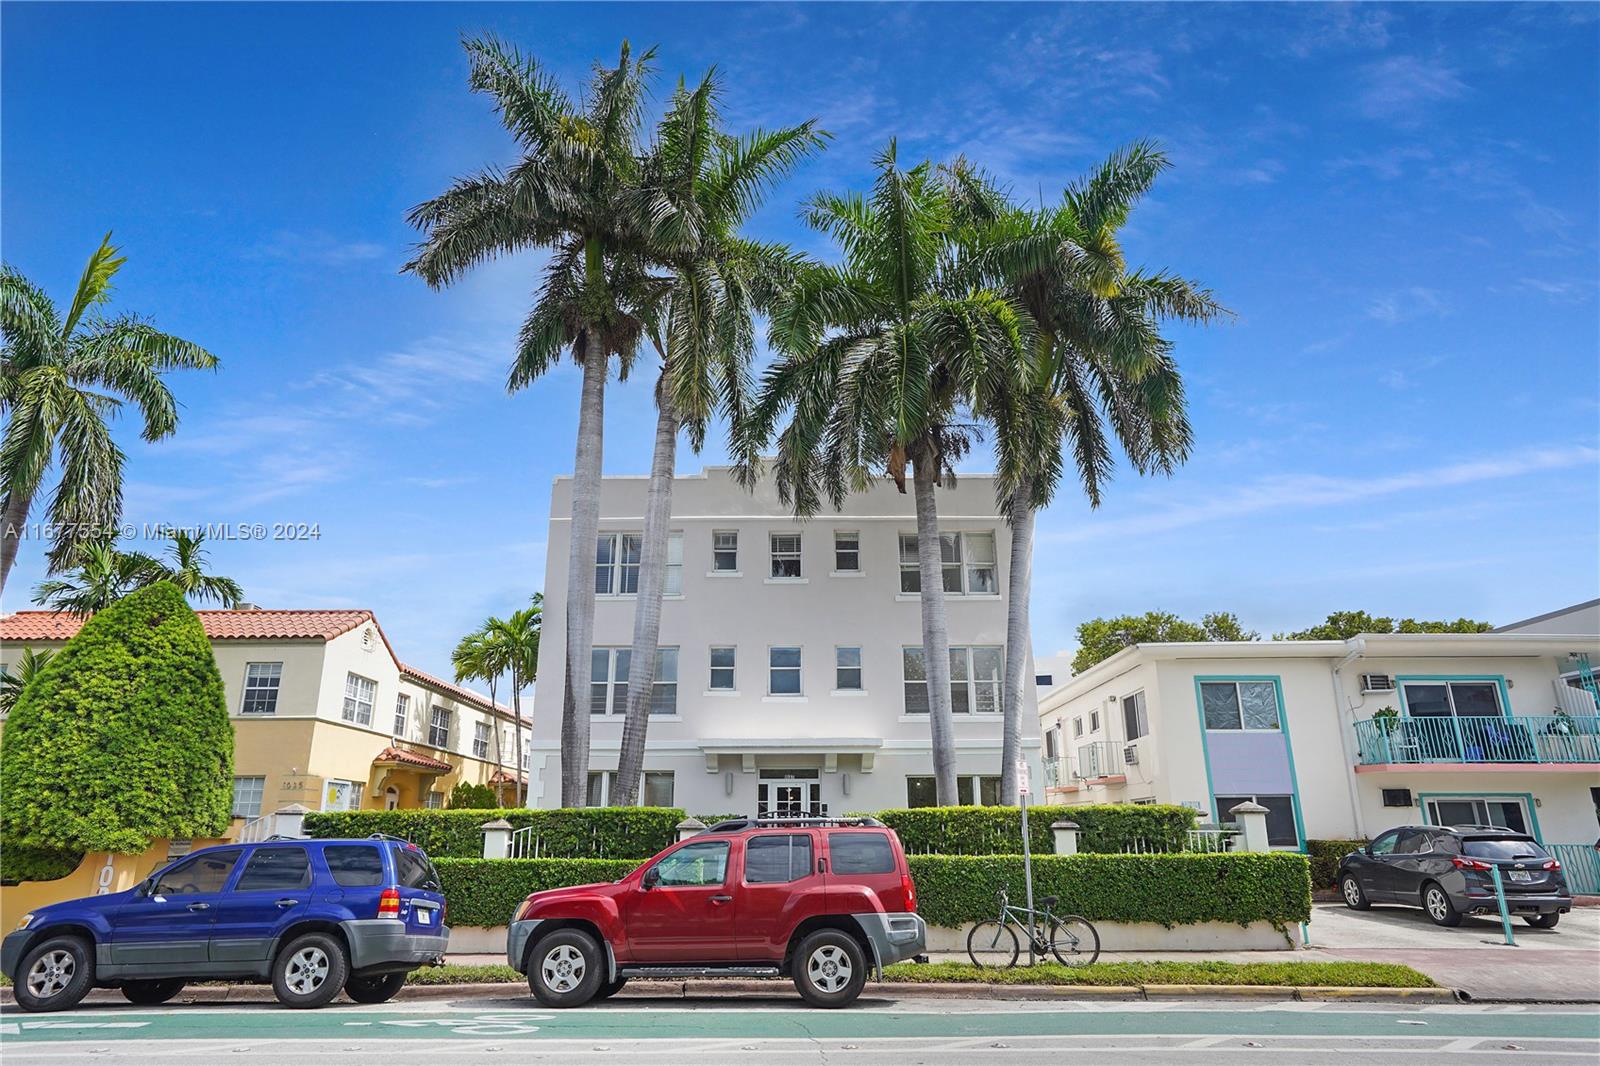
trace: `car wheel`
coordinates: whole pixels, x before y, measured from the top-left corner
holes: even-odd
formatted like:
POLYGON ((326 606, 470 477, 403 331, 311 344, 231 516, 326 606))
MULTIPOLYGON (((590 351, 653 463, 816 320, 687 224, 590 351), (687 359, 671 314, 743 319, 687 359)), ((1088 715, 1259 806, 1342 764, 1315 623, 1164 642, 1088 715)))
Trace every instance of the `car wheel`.
POLYGON ((404 984, 407 975, 404 971, 370 976, 351 976, 346 982, 344 992, 355 1002, 367 1004, 375 1004, 387 1002, 395 996, 404 984))
POLYGON ((554 1008, 567 1008, 580 1006, 594 999, 605 980, 605 957, 600 945, 592 935, 577 929, 562 929, 541 939, 532 949, 528 974, 530 989, 543 1005, 554 1008))
POLYGON ((1525 916, 1526 921, 1531 927, 1546 929, 1552 929, 1556 927, 1560 918, 1560 912, 1553 911, 1536 915, 1525 916))
POLYGON ((49 938, 27 952, 18 968, 14 991, 17 1004, 29 1012, 46 1012, 69 1009, 79 1003, 94 984, 94 960, 92 947, 78 936, 59 936, 49 938))
POLYGON ((623 988, 628 981, 628 977, 620 976, 610 982, 601 986, 596 992, 595 999, 600 1000, 607 999, 613 996, 623 988))
POLYGON ((793 963, 794 981, 801 996, 812 1006, 826 1008, 842 1007, 854 1001, 863 989, 867 975, 867 961, 859 943, 850 935, 835 929, 823 929, 804 937, 795 953, 793 963))
POLYGON ((1368 910, 1371 906, 1371 902, 1366 895, 1359 882, 1353 874, 1346 874, 1341 881, 1341 893, 1347 907, 1356 910, 1368 910))
POLYGON ((1461 924, 1462 916, 1443 889, 1435 883, 1430 883, 1423 887, 1422 900, 1424 909, 1435 924, 1447 927, 1455 927, 1461 924))
POLYGON ((146 980, 125 982, 120 989, 124 997, 132 1004, 146 1006, 159 1005, 170 1000, 183 990, 186 982, 182 979, 146 980))
POLYGON ((273 963, 272 982, 276 997, 283 1006, 300 1009, 321 1007, 334 999, 345 986, 348 974, 348 962, 343 944, 335 937, 325 933, 310 933, 294 939, 280 951, 273 963))

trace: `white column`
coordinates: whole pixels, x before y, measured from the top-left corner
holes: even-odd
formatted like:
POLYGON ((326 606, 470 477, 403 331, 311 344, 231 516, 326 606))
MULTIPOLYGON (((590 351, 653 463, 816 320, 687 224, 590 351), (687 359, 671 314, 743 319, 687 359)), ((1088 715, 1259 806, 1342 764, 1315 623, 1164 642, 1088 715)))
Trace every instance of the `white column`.
POLYGON ((1230 812, 1234 817, 1241 831, 1244 852, 1266 852, 1270 850, 1266 825, 1267 808, 1252 801, 1246 801, 1231 808, 1230 812))
POLYGON ((293 803, 274 812, 274 835, 297 838, 304 838, 303 824, 304 816, 310 812, 308 808, 298 803, 293 803))
POLYGON ((483 824, 479 827, 484 832, 483 855, 484 859, 503 859, 509 856, 509 843, 513 827, 506 819, 500 818, 483 824))
POLYGON ((1077 823, 1063 820, 1052 823, 1051 828, 1054 836, 1055 854, 1060 855, 1073 855, 1078 853, 1078 837, 1079 827, 1077 823))

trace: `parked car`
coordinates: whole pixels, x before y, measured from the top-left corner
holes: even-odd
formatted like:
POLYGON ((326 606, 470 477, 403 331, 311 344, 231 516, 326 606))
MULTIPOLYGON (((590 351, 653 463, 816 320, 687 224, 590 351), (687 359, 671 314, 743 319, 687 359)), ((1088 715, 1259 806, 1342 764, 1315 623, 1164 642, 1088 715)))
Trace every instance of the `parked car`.
POLYGON ((508 931, 508 961, 528 978, 533 995, 549 1007, 573 1007, 615 994, 632 976, 790 976, 804 1000, 817 1007, 841 1007, 857 999, 870 972, 923 953, 927 927, 916 911, 915 889, 898 836, 874 819, 731 819, 661 852, 618 881, 534 893, 517 909, 508 931))
POLYGON ((1492 870, 1499 869, 1508 910, 1538 928, 1554 928, 1573 902, 1560 864, 1530 836, 1499 826, 1404 826, 1384 832, 1364 848, 1341 859, 1337 880, 1346 905, 1363 911, 1375 903, 1397 903, 1421 907, 1436 924, 1458 926, 1464 914, 1499 914, 1492 870))
POLYGON ((396 995, 409 971, 443 956, 447 945, 446 907, 437 873, 425 853, 413 845, 390 837, 344 840, 277 840, 207 847, 169 863, 132 890, 47 905, 23 916, 16 930, 0 940, 0 971, 13 981, 17 1003, 29 1012, 70 1009, 93 987, 118 987, 130 1002, 149 1006, 170 1000, 191 980, 226 978, 271 982, 280 1004, 296 1008, 322 1007, 342 990, 359 1003, 381 1003, 396 995))

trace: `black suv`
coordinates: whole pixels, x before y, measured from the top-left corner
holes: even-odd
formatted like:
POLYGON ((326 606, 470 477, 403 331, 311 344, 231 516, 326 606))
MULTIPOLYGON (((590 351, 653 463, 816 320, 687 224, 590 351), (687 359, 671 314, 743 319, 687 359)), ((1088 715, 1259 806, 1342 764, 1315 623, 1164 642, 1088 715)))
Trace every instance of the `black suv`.
POLYGON ((1499 909, 1491 870, 1499 868, 1508 909, 1538 928, 1553 928, 1573 904, 1560 864, 1531 837, 1502 826, 1462 826, 1404 826, 1384 832, 1363 849, 1343 857, 1338 872, 1338 887, 1348 907, 1363 911, 1376 902, 1421 906, 1436 925, 1458 926, 1464 914, 1497 914, 1499 909))

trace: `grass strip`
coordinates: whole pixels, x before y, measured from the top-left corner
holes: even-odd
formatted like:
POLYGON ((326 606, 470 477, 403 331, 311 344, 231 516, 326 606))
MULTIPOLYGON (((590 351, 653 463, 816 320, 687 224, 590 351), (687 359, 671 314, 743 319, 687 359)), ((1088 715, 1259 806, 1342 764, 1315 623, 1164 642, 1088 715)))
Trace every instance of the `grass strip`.
POLYGON ((1157 961, 1153 962, 1112 962, 1076 967, 1046 964, 1008 969, 980 968, 967 963, 897 964, 884 969, 885 981, 913 983, 946 982, 1058 985, 1131 986, 1154 984, 1233 986, 1260 985, 1302 987, 1325 986, 1391 988, 1421 988, 1437 986, 1429 977, 1405 965, 1386 963, 1350 962, 1270 962, 1254 963, 1157 961))

